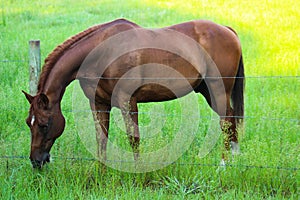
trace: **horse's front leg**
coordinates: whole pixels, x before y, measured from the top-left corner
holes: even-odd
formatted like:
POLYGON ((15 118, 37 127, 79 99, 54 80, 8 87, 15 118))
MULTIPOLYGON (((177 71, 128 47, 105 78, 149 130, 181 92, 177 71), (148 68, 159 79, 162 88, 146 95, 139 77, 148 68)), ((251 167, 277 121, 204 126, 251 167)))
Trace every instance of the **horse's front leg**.
POLYGON ((108 138, 109 122, 111 106, 105 105, 103 104, 91 103, 91 107, 95 123, 96 133, 96 138, 98 146, 97 147, 97 155, 99 160, 106 161, 106 149, 108 138))
POLYGON ((140 137, 138 123, 138 110, 136 98, 132 97, 131 97, 129 102, 124 102, 121 108, 121 109, 124 121, 126 128, 127 133, 130 144, 133 150, 134 155, 134 159, 137 160, 139 156, 139 151, 140 137))

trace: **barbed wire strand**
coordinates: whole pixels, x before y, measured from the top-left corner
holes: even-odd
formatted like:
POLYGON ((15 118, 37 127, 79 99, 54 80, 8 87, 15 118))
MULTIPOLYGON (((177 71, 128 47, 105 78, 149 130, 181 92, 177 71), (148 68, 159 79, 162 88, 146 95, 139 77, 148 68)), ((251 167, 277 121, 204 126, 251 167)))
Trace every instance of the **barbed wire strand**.
MULTIPOLYGON (((168 165, 185 166, 189 166, 210 167, 224 167, 224 166, 220 164, 210 163, 200 163, 184 162, 177 161, 173 162, 137 162, 138 164, 142 164, 150 166, 151 165, 168 165)), ((255 165, 235 164, 226 164, 226 167, 235 168, 257 169, 273 169, 278 170, 295 171, 299 171, 300 169, 299 167, 286 167, 280 166, 260 165, 255 165)), ((99 162, 99 160, 95 158, 75 157, 65 157, 53 156, 52 158, 56 160, 71 160, 79 162, 99 162)), ((0 156, 1 159, 13 160, 18 159, 28 159, 28 156, 0 156)), ((121 163, 134 164, 135 162, 136 161, 116 160, 108 160, 105 162, 112 163, 121 163)))
MULTIPOLYGON (((275 118, 277 117, 260 116, 218 116, 216 113, 215 116, 207 115, 202 116, 186 115, 178 113, 178 114, 174 113, 170 114, 165 114, 150 112, 141 111, 137 112, 129 112, 130 114, 147 115, 153 115, 163 117, 177 117, 175 116, 182 117, 188 117, 192 119, 202 119, 219 120, 220 118, 227 118, 246 119, 244 120, 253 119, 258 119, 266 121, 285 121, 300 122, 300 119, 295 118, 281 117, 275 118)), ((64 113, 77 113, 75 114, 83 113, 90 113, 94 112, 103 113, 113 113, 110 111, 92 111, 88 109, 86 110, 66 110, 62 109, 63 114, 64 113)), ((17 110, 11 109, 0 109, 3 111, 9 112, 13 112, 17 110)), ((28 109, 21 109, 23 110, 18 109, 18 111, 24 112, 28 112, 28 109)))
MULTIPOLYGON (((184 77, 180 78, 176 77, 156 77, 158 78, 152 77, 109 77, 110 78, 99 76, 95 76, 97 77, 80 77, 83 79, 91 79, 110 80, 116 80, 120 79, 125 80, 134 80, 134 79, 138 80, 143 79, 148 80, 146 79, 155 80, 184 80, 182 79, 193 80, 202 79, 204 78, 192 77, 184 77)), ((258 76, 254 76, 236 77, 205 77, 205 79, 227 78, 237 78, 254 79, 259 78, 263 79, 272 78, 298 78, 296 79, 300 78, 300 76, 298 75, 271 75, 273 76, 265 75, 256 75, 258 76)), ((0 60, 0 62, 5 63, 19 63, 28 62, 28 60, 0 60)))
MULTIPOLYGON (((285 121, 300 122, 300 119, 294 118, 280 117, 280 118, 264 116, 218 116, 216 113, 215 116, 207 115, 202 116, 188 115, 183 114, 179 113, 178 114, 176 113, 164 114, 157 112, 152 112, 140 111, 138 112, 129 112, 130 114, 147 115, 153 115, 163 117, 188 117, 192 119, 203 119, 218 120, 221 118, 229 118, 244 119, 248 120, 249 119, 258 119, 268 121, 285 121)), ((74 113, 78 114, 83 113, 90 113, 94 112, 101 113, 114 113, 111 111, 92 111, 88 109, 86 110, 62 110, 63 113, 74 113)), ((3 112, 3 110, 8 111, 16 111, 12 109, 2 109, 3 112)), ((24 109, 20 111, 26 112, 29 110, 28 109, 24 109)))
MULTIPOLYGON (((222 165, 214 163, 202 163, 182 162, 178 161, 172 162, 143 162, 139 161, 138 164, 151 165, 170 165, 187 166, 191 166, 212 167, 221 167, 222 165)), ((260 165, 255 165, 235 164, 226 164, 226 167, 237 168, 258 169, 273 169, 280 170, 295 171, 299 171, 300 169, 299 167, 286 167, 280 166, 260 165)), ((66 157, 52 156, 53 159, 58 160, 73 160, 79 162, 99 162, 99 160, 95 158, 77 157, 66 157)), ((0 156, 1 159, 7 159, 11 160, 20 159, 28 159, 28 156, 0 156)), ((106 162, 111 163, 115 163, 134 164, 135 162, 136 161, 118 160, 108 160, 106 162)))
POLYGON ((210 76, 204 77, 107 77, 97 76, 89 77, 85 76, 77 78, 79 79, 90 79, 109 80, 194 80, 213 79, 266 79, 270 78, 274 79, 278 78, 279 79, 287 78, 290 79, 294 78, 296 79, 300 78, 300 76, 296 75, 296 76, 283 75, 279 75, 269 76, 262 75, 260 76, 247 76, 243 77, 235 76, 214 76, 208 77, 210 76))
MULTIPOLYGON (((220 118, 229 118, 244 119, 248 120, 249 119, 258 119, 266 121, 285 121, 300 122, 300 119, 295 118, 281 117, 260 116, 219 116, 216 113, 215 116, 208 115, 200 116, 190 115, 186 115, 179 113, 161 114, 163 113, 153 112, 140 111, 138 112, 129 112, 130 114, 147 115, 153 115, 163 117, 177 117, 175 116, 182 117, 188 117, 192 119, 202 119, 219 120, 220 118)), ((111 111, 91 111, 90 109, 84 110, 66 110, 62 109, 63 114, 64 113, 74 113, 78 114, 83 113, 90 113, 94 112, 103 113, 114 113, 111 111)), ((17 110, 11 109, 2 109, 4 108, 0 109, 3 111, 10 112, 14 112, 17 110)), ((28 109, 21 109, 23 110, 18 109, 18 111, 24 112, 28 112, 28 109)))
POLYGON ((21 63, 28 62, 30 61, 22 60, 0 60, 0 62, 5 63, 21 63))

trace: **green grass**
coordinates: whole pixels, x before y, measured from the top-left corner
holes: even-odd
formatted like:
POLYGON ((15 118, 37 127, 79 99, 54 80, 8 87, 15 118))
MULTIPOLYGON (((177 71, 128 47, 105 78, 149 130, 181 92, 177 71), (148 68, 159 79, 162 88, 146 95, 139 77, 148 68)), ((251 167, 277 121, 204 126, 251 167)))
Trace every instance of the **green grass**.
MULTIPOLYGON (((300 76, 300 16, 299 12, 300 4, 295 1, 205 1, 157 1, 95 1, 15 1, 11 0, 0 3, 0 110, 0 195, 0 199, 214 199, 299 199, 300 161, 299 135, 300 125, 300 82, 299 78, 250 78, 254 76, 300 76), (245 130, 240 136, 241 153, 225 170, 218 168, 222 146, 222 139, 220 136, 216 145, 208 155, 203 158, 198 157, 199 149, 203 144, 204 132, 208 130, 209 120, 205 120, 199 126, 199 130, 189 148, 174 164, 153 172, 134 174, 124 172, 109 168, 105 170, 101 164, 87 158, 93 158, 83 144, 74 120, 74 113, 68 111, 72 110, 72 98, 74 83, 68 88, 62 102, 62 106, 67 122, 65 131, 50 151, 55 160, 41 170, 32 170, 28 158, 7 159, 2 156, 28 156, 30 148, 30 134, 25 122, 29 106, 20 90, 28 90, 28 40, 33 39, 40 39, 43 59, 59 44, 69 37, 95 24, 107 22, 120 17, 125 17, 145 27, 161 27, 194 19, 209 19, 218 23, 231 26, 238 32, 242 45, 247 78, 245 107, 246 111, 245 130)), ((141 150, 147 152, 164 145, 174 137, 173 133, 179 129, 180 115, 168 118, 161 134, 156 137, 147 134, 141 142, 141 150)), ((169 115, 182 112, 177 102, 167 102, 153 108, 157 104, 140 105, 140 111, 159 113, 161 107, 169 115)), ((111 140, 125 149, 130 149, 124 132, 112 122, 111 140)), ((214 116, 202 98, 198 98, 202 116, 214 116)), ((146 127, 151 123, 151 116, 143 114, 140 118, 141 124, 146 127)), ((191 120, 184 126, 188 127, 195 121, 191 120)), ((165 119, 157 117, 157 121, 165 119)))

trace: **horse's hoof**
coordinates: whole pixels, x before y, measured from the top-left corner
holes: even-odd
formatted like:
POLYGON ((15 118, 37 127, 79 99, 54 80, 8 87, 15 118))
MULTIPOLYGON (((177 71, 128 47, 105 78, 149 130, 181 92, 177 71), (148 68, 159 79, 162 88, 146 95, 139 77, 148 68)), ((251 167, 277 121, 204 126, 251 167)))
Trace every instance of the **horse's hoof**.
POLYGON ((241 153, 239 145, 237 142, 230 142, 231 146, 231 150, 232 154, 233 157, 240 154, 241 153))

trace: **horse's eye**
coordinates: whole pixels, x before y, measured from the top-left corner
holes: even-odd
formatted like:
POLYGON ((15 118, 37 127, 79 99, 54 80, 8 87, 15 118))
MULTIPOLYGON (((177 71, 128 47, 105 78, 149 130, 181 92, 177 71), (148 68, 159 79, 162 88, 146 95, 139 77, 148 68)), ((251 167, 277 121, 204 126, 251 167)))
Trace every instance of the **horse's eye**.
POLYGON ((30 127, 30 123, 29 119, 26 119, 26 123, 28 127, 30 127))

